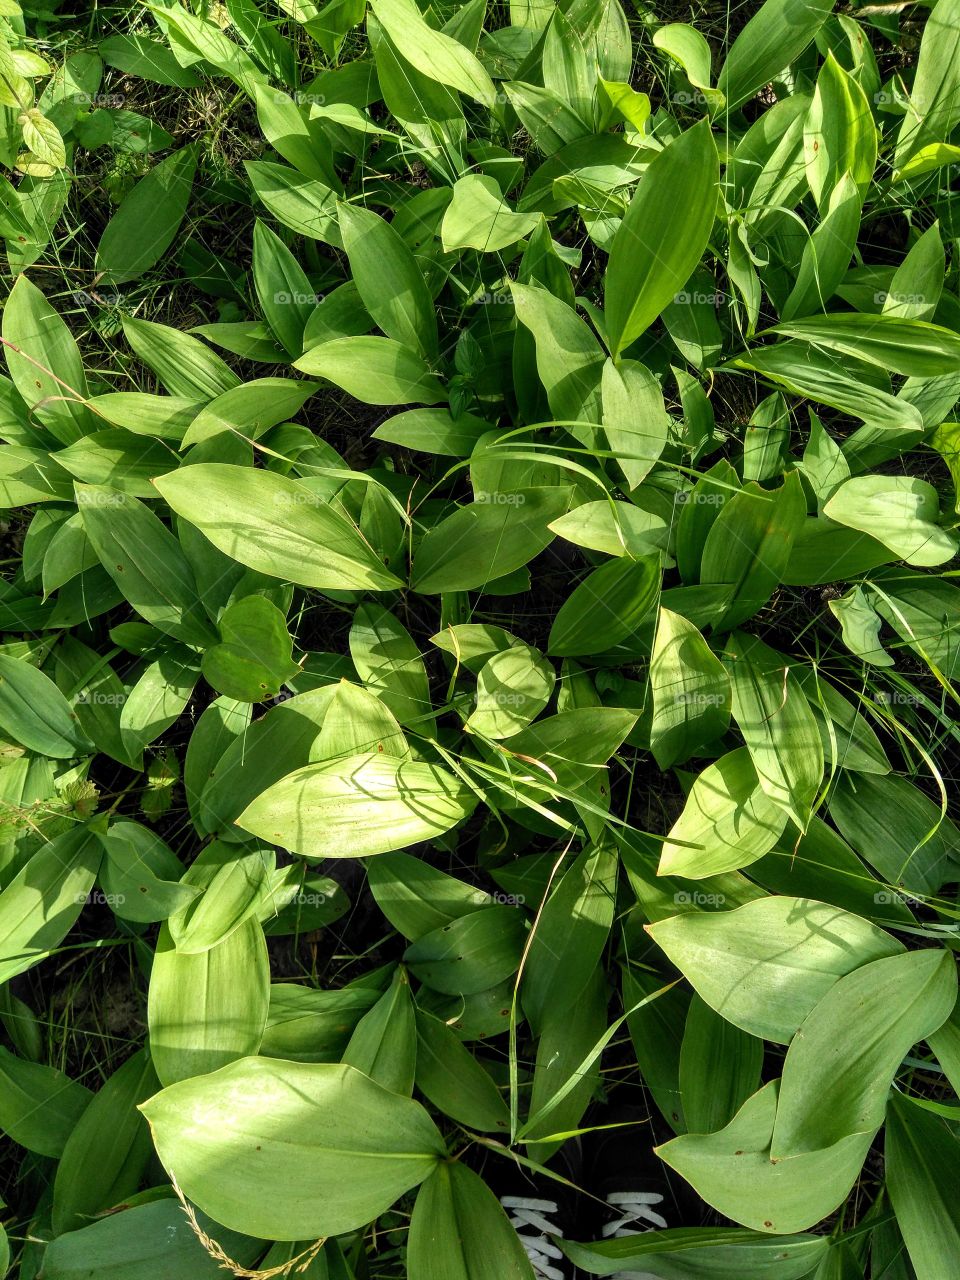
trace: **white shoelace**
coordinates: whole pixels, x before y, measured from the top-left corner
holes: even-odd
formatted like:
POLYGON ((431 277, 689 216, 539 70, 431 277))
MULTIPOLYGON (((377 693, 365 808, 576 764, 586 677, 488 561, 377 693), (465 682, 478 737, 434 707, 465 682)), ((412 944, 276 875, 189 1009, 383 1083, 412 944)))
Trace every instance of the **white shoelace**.
POLYGON ((565 1280, 565 1273, 553 1263, 563 1261, 563 1254, 548 1237, 553 1236, 562 1238, 563 1234, 549 1219, 549 1215, 555 1215, 559 1210, 556 1202, 513 1196, 503 1196, 500 1202, 508 1212, 510 1223, 515 1229, 532 1266, 537 1280, 565 1280))
MULTIPOLYGON (((661 1193, 629 1191, 608 1194, 607 1202, 621 1217, 604 1225, 602 1232, 603 1238, 622 1238, 656 1229, 667 1229, 668 1224, 665 1218, 652 1207, 663 1203, 664 1197, 661 1193)), ((609 1280, 656 1280, 649 1272, 621 1271, 612 1276, 609 1280)))

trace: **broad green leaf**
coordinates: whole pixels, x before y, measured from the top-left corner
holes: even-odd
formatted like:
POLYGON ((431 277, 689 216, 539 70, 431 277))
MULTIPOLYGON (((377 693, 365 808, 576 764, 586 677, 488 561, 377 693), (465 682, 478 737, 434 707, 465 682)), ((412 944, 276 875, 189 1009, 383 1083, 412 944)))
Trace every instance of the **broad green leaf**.
POLYGON ((582 1244, 562 1241, 563 1252, 581 1269, 596 1275, 613 1275, 626 1269, 629 1273, 642 1267, 650 1276, 664 1280, 686 1280, 687 1275, 712 1280, 735 1274, 739 1280, 807 1280, 829 1248, 828 1237, 801 1234, 778 1236, 724 1227, 701 1227, 660 1230, 650 1229, 634 1235, 582 1244))
POLYGON ((358 607, 348 638, 351 657, 358 674, 366 687, 378 696, 402 725, 409 725, 421 732, 432 732, 433 716, 429 682, 422 655, 407 630, 392 613, 378 604, 368 602, 358 607))
POLYGON ((726 662, 731 681, 733 717, 746 743, 762 789, 772 802, 803 831, 806 827, 823 775, 823 750, 819 730, 809 703, 791 675, 789 663, 756 638, 737 632, 728 643, 726 662))
POLYGON ((39 849, 0 893, 0 983, 32 967, 56 949, 78 919, 94 884, 103 854, 101 841, 84 826, 74 826, 39 849))
POLYGON ((459 179, 454 185, 452 199, 445 212, 440 227, 440 233, 445 253, 465 249, 475 249, 482 252, 495 253, 515 244, 536 229, 542 216, 535 213, 516 213, 507 204, 495 179, 481 174, 471 174, 459 179))
POLYGON ((222 393, 203 408, 192 421, 183 438, 183 446, 198 444, 223 432, 232 431, 249 438, 259 438, 271 427, 297 416, 305 403, 318 389, 318 384, 305 381, 280 378, 263 378, 250 381, 222 393))
POLYGON ((96 427, 97 421, 86 406, 87 385, 80 352, 67 326, 34 283, 21 274, 10 292, 3 310, 2 333, 8 370, 17 390, 39 419, 62 444, 68 445, 96 427))
POLYGON ((572 592, 557 613, 550 631, 547 650, 554 656, 579 656, 603 652, 629 640, 654 608, 659 594, 661 576, 658 556, 647 556, 639 560, 624 556, 609 561, 591 572, 572 592))
POLYGON ((244 846, 215 840, 202 850, 182 879, 182 887, 191 892, 191 898, 168 922, 169 933, 179 955, 194 955, 211 950, 233 934, 252 916, 262 916, 265 910, 276 909, 279 904, 273 889, 272 875, 275 870, 275 858, 272 851, 259 846, 244 846))
POLYGON ((411 1219, 407 1248, 407 1267, 410 1280, 472 1280, 480 1275, 477 1266, 500 1280, 534 1280, 534 1271, 519 1237, 493 1192, 479 1176, 464 1164, 457 1161, 443 1161, 419 1191, 411 1219))
POLYGON ((447 394, 442 384, 426 362, 416 351, 391 338, 371 336, 351 336, 320 343, 312 347, 295 363, 295 367, 306 373, 327 379, 364 403, 386 405, 413 403, 435 404, 446 400, 447 394))
POLYGON ((378 21, 405 58, 427 78, 464 93, 492 109, 496 100, 496 91, 488 73, 474 54, 458 41, 428 25, 414 0, 372 0, 372 9, 378 21))
POLYGON ((833 9, 832 0, 766 0, 738 34, 721 69, 717 83, 726 100, 726 108, 733 111, 753 96, 797 58, 811 42, 833 9))
POLYGON ((192 955, 177 951, 166 924, 161 929, 151 973, 148 1001, 148 1021, 152 1061, 161 1083, 170 1084, 209 1073, 259 1050, 267 1015, 269 996, 269 962, 262 928, 256 919, 250 919, 212 949, 192 955))
POLYGON ((300 669, 292 660, 292 642, 283 612, 263 596, 248 596, 228 606, 219 620, 220 642, 205 650, 202 661, 203 676, 220 694, 240 701, 261 702, 277 695, 285 682, 297 675, 300 669))
POLYGON ((763 1041, 739 1029, 717 1013, 698 996, 693 996, 689 1006, 681 1049, 679 1078, 684 1116, 688 1131, 694 1133, 712 1133, 729 1123, 743 1104, 759 1087, 764 1055, 763 1041))
POLYGON ((828 206, 834 191, 845 174, 849 174, 857 186, 862 200, 866 196, 877 160, 877 133, 867 96, 858 81, 842 67, 832 53, 828 54, 819 74, 813 99, 804 124, 804 151, 807 180, 820 210, 828 206))
MULTIPOLYGON (((799 477, 791 472, 778 490, 768 492, 752 481, 718 508, 704 540, 699 579, 704 584, 724 584, 730 587, 730 599, 713 628, 727 630, 750 618, 770 597, 783 578, 793 543, 805 518, 805 499, 799 477)), ((714 496, 708 490, 703 497, 714 496)), ((696 489, 692 501, 696 502, 696 489)))
POLYGON ((299 769, 262 792, 237 819, 240 826, 251 834, 307 857, 358 857, 392 851, 439 836, 470 814, 477 798, 460 780, 438 765, 374 755, 357 755, 299 769))
POLYGON ((650 731, 651 750, 661 770, 684 762, 700 748, 713 742, 727 730, 730 714, 730 682, 726 671, 695 626, 680 615, 661 606, 650 666, 650 684, 653 701, 653 712, 650 731))
POLYGON ((69 758, 91 753, 93 745, 82 731, 77 714, 51 679, 27 661, 0 653, 0 727, 13 741, 34 752, 56 758, 69 758))
POLYGON ((505 739, 518 732, 531 722, 544 709, 552 694, 556 679, 555 670, 538 650, 518 643, 491 656, 478 673, 476 706, 466 722, 465 728, 489 738, 505 739))
POLYGON ((831 1146, 779 1160, 772 1159, 770 1145, 777 1112, 777 1081, 768 1084, 746 1102, 732 1122, 718 1133, 681 1135, 656 1150, 663 1160, 689 1182, 699 1195, 723 1215, 756 1231, 777 1234, 805 1231, 834 1211, 846 1197, 859 1173, 874 1134, 852 1133, 831 1146))
POLYGON ((818 345, 904 375, 928 378, 954 372, 960 359, 960 333, 919 319, 902 318, 890 311, 880 315, 866 316, 853 312, 841 312, 782 323, 771 331, 818 345))
POLYGON ((551 412, 564 423, 575 424, 569 428, 576 438, 589 445, 595 433, 592 423, 599 423, 602 416, 600 386, 604 361, 603 349, 592 331, 571 306, 542 287, 531 284, 512 283, 511 288, 517 319, 534 336, 537 372, 546 392, 551 412))
POLYGON ((860 774, 855 777, 847 775, 838 779, 829 801, 830 816, 844 837, 891 885, 903 885, 910 893, 935 894, 942 884, 956 877, 960 834, 956 825, 929 796, 907 779, 893 775, 883 777, 860 774))
POLYGON ((192 570, 178 542, 151 509, 136 498, 122 494, 109 487, 76 483, 76 496, 84 530, 101 562, 129 603, 145 620, 177 639, 189 644, 208 645, 215 636, 205 617, 192 570))
POLYGON ((200 463, 163 476, 156 483, 157 489, 176 513, 197 527, 218 549, 252 569, 306 586, 331 589, 390 589, 400 582, 383 567, 357 529, 343 514, 314 494, 307 484, 267 471, 215 463, 200 463))
POLYGON ((550 527, 554 533, 576 545, 614 556, 628 555, 638 559, 666 546, 668 533, 666 522, 661 516, 636 506, 629 502, 611 502, 606 499, 580 505, 551 523, 550 527))
POLYGON ((418 1007, 416 1017, 417 1041, 416 1086, 433 1106, 459 1123, 482 1132, 506 1133, 510 1129, 509 1111, 505 1101, 490 1075, 461 1043, 457 1035, 441 1020, 418 1007))
POLYGON ((267 161, 245 161, 245 168, 254 191, 268 209, 283 225, 304 236, 342 248, 337 213, 337 196, 335 191, 325 183, 304 176, 293 168, 267 161))
MULTIPOLYGON (((433 301, 422 272, 413 253, 393 226, 371 210, 342 203, 339 207, 339 223, 354 282, 367 312, 389 338, 430 360, 436 359, 438 347, 437 324, 433 301)), ((421 397, 412 395, 407 398, 413 401, 421 397)))
POLYGON ((751 1034, 779 1043, 788 1044, 796 1031, 839 978, 872 961, 904 953, 902 945, 889 934, 860 917, 824 903, 793 897, 764 897, 729 911, 684 913, 648 926, 648 932, 704 999, 720 1015, 751 1034))
POLYGON ((188 399, 207 401, 239 385, 241 381, 220 358, 203 343, 178 329, 157 323, 123 316, 123 332, 133 350, 146 365, 153 370, 164 387, 171 395, 188 399))
POLYGON ((343 1054, 342 1062, 361 1071, 379 1084, 395 1093, 408 1096, 412 1095, 418 1051, 415 1012, 408 978, 402 967, 398 967, 389 988, 372 1008, 359 1021, 343 1054))
POLYGON ((937 1280, 949 1273, 960 1248, 960 1220, 956 1198, 948 1191, 960 1174, 960 1147, 953 1127, 894 1090, 890 1096, 885 1134, 885 1168, 887 1189, 917 1280, 937 1280))
POLYGON ((368 884, 379 908, 391 925, 411 942, 455 920, 492 904, 493 900, 487 892, 443 872, 421 859, 405 853, 397 852, 380 856, 367 865, 368 884))
POLYGON ((929 948, 873 961, 840 978, 805 1019, 785 1058, 771 1148, 775 1159, 815 1151, 839 1142, 850 1134, 875 1132, 883 1122, 887 1094, 895 1072, 912 1045, 933 1032, 949 1017, 957 996, 956 965, 951 952, 938 948, 929 948))
POLYGON ((179 882, 183 868, 179 861, 161 840, 133 822, 115 822, 102 838, 106 855, 100 874, 101 881, 115 914, 121 919, 147 923, 161 921, 186 908, 197 895, 195 890, 179 882))
POLYGON ((608 359, 604 364, 601 381, 602 411, 604 431, 610 448, 630 488, 634 488, 642 483, 662 453, 667 441, 670 424, 659 383, 645 366, 636 361, 622 360, 618 363, 608 359))
POLYGON ((97 250, 96 267, 105 282, 116 285, 140 278, 163 257, 176 236, 187 209, 197 162, 196 146, 190 145, 160 161, 127 195, 103 232, 97 250))
POLYGON ((614 359, 649 327, 691 275, 706 246, 713 227, 718 195, 718 156, 707 121, 702 121, 665 147, 647 166, 613 242, 605 276, 605 313, 608 346, 614 359))
POLYGON ((947 141, 960 117, 960 7, 957 0, 941 0, 930 12, 925 23, 908 108, 903 117, 896 143, 894 164, 901 173, 908 161, 915 157, 921 149, 934 143, 947 141))
POLYGON ((904 476, 871 475, 852 477, 839 486, 824 507, 824 515, 838 523, 866 534, 885 545, 899 558, 923 567, 941 564, 957 555, 957 537, 939 524, 940 511, 939 496, 933 485, 919 478, 904 476))
MULTIPOLYGON (((171 1196, 128 1207, 58 1237, 46 1247, 43 1258, 43 1273, 47 1280, 86 1280, 93 1273, 101 1280, 138 1280, 146 1276, 166 1280, 218 1280, 223 1274, 221 1263, 206 1249, 192 1229, 178 1200, 171 1196)), ((200 1211, 197 1225, 231 1257, 248 1266, 253 1265, 262 1249, 262 1243, 224 1229, 200 1211)))
POLYGON ((542 488, 484 495, 486 501, 476 501, 455 511, 429 530, 415 553, 411 575, 411 586, 419 593, 426 594, 482 588, 527 563, 548 546, 555 536, 548 526, 566 511, 571 493, 567 488, 542 488))
POLYGON ((190 1199, 224 1225, 268 1239, 293 1240, 340 1234, 362 1227, 388 1209, 398 1197, 427 1178, 446 1155, 440 1135, 422 1105, 382 1088, 352 1067, 338 1064, 307 1064, 248 1057, 217 1072, 170 1086, 143 1105, 160 1159, 190 1199))
POLYGON ((14 1143, 37 1155, 59 1158, 92 1098, 89 1090, 60 1071, 50 1066, 19 1057, 0 1046, 0 1130, 14 1143))
POLYGON ((487 991, 517 971, 526 938, 526 921, 523 912, 513 906, 498 904, 460 917, 418 938, 404 951, 404 962, 418 979, 433 990, 452 995, 468 995, 487 991))
POLYGON ((524 1011, 535 1034, 540 1034, 552 1009, 571 1007, 584 990, 593 972, 599 965, 614 917, 617 865, 616 853, 609 847, 586 848, 567 869, 540 909, 525 959, 521 990, 524 1011))
POLYGON ((140 1049, 113 1073, 89 1103, 70 1134, 57 1169, 54 1185, 52 1219, 57 1235, 85 1226, 91 1217, 117 1204, 136 1192, 152 1150, 147 1126, 136 1108, 157 1090, 159 1084, 148 1054, 140 1049))
POLYGON ((686 876, 699 879, 745 867, 769 851, 781 836, 787 816, 764 790, 749 751, 744 747, 723 756, 704 770, 694 781, 681 815, 673 825, 663 845, 658 874, 686 876))

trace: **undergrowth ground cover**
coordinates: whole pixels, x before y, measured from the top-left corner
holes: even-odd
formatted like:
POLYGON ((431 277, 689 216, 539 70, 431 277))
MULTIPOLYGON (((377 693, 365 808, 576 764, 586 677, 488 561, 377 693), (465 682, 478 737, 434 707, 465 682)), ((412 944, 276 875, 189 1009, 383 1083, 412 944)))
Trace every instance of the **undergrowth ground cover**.
POLYGON ((652 9, 605 0, 432 3, 372 0, 64 5, 0 0, 0 228, 4 243, 0 443, 0 1114, 4 1266, 18 1280, 196 1280, 226 1274, 334 1280, 524 1280, 631 1274, 671 1280, 946 1280, 960 1260, 960 1013, 957 1009, 958 501, 960 470, 960 0, 834 7, 826 0, 652 9))

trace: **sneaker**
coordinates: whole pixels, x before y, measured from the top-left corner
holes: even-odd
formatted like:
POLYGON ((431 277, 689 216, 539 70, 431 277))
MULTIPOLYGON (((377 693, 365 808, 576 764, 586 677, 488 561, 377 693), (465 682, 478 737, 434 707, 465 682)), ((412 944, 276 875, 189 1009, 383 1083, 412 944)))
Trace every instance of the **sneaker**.
POLYGON ((568 1280, 564 1255, 550 1237, 563 1238, 563 1232, 555 1220, 560 1209, 556 1201, 504 1194, 500 1199, 531 1263, 534 1275, 539 1280, 568 1280))

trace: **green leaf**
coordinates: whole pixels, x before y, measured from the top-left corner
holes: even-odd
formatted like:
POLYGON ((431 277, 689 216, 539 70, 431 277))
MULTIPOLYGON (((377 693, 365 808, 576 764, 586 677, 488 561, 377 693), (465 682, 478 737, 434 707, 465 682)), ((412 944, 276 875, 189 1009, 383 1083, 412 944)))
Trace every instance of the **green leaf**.
POLYGON ((948 1191, 960 1174, 960 1146, 952 1126, 894 1090, 889 1097, 885 1135, 885 1168, 887 1189, 917 1280, 937 1280, 949 1273, 960 1248, 960 1220, 956 1198, 948 1191))
MULTIPOLYGON (((438 352, 437 320, 432 297, 416 258, 396 229, 373 211, 349 204, 340 204, 339 222, 352 277, 364 306, 374 321, 390 339, 430 360, 435 360, 438 352)), ((408 400, 421 399, 419 395, 409 395, 408 400)))
MULTIPOLYGON (((139 1280, 146 1276, 166 1280, 217 1280, 224 1275, 219 1260, 212 1256, 191 1229, 179 1201, 171 1196, 125 1208, 74 1231, 70 1231, 52 1241, 43 1252, 43 1274, 47 1280, 86 1280, 93 1273, 101 1280, 139 1280)), ((198 1216, 198 1226, 230 1256, 248 1266, 253 1264, 262 1250, 262 1243, 225 1230, 201 1212, 198 1216)))
POLYGON ((214 634, 204 615, 192 570, 178 542, 155 514, 137 498, 119 493, 110 487, 76 483, 76 496, 84 530, 102 564, 130 604, 146 621, 187 644, 206 645, 213 641, 214 634))
POLYGON ((601 653, 629 640, 654 608, 659 594, 661 578, 659 556, 648 556, 638 561, 625 556, 610 561, 590 573, 573 591, 559 610, 552 625, 548 641, 548 651, 554 656, 577 656, 601 653))
POLYGON ((785 1045, 838 979, 871 961, 904 953, 901 943, 867 920, 827 904, 794 897, 764 897, 729 911, 684 913, 646 927, 649 933, 706 1002, 731 1023, 754 1035, 785 1045))
POLYGON ((59 1158, 91 1099, 89 1090, 52 1067, 18 1057, 5 1048, 0 1047, 0 1130, 14 1143, 38 1155, 59 1158))
POLYGON ((526 922, 523 913, 515 906, 493 905, 488 908, 462 916, 418 938, 404 951, 404 962, 418 979, 433 990, 452 995, 468 995, 487 991, 515 973, 519 965, 526 935, 526 922))
POLYGON ((213 544, 233 559, 257 571, 306 586, 330 589, 390 589, 401 584, 385 569, 355 527, 345 516, 311 491, 307 484, 271 472, 217 463, 199 463, 161 477, 156 482, 157 489, 176 513, 197 527, 213 544))
POLYGON ((542 488, 484 495, 486 499, 461 507, 429 530, 415 553, 411 576, 411 587, 422 595, 482 588, 529 562, 553 541, 554 535, 548 525, 566 511, 570 490, 563 488, 542 488))
POLYGON ((57 1168, 53 1197, 52 1222, 57 1235, 84 1226, 91 1217, 118 1204, 136 1191, 152 1150, 148 1130, 136 1107, 157 1090, 159 1084, 148 1054, 143 1049, 134 1054, 108 1079, 89 1103, 70 1133, 57 1168))
POLYGON ((509 1108, 490 1075, 461 1043, 457 1035, 444 1022, 419 1007, 416 1013, 417 1045, 416 1068, 416 1086, 433 1106, 462 1125, 485 1132, 506 1133, 510 1128, 509 1108))
POLYGON ((604 365, 601 382, 603 426, 609 446, 631 490, 641 484, 659 458, 667 442, 670 424, 659 382, 645 366, 636 361, 622 359, 618 364, 608 359, 604 365))
POLYGON ((12 288, 2 313, 2 331, 7 366, 17 390, 39 419, 62 444, 68 445, 96 427, 97 422, 85 404, 88 393, 81 355, 68 328, 38 288, 26 276, 20 275, 12 288))
POLYGON ((252 916, 262 917, 264 910, 277 909, 280 893, 274 893, 275 856, 272 851, 256 845, 239 845, 215 839, 203 849, 182 878, 181 887, 191 892, 191 900, 168 920, 169 933, 179 955, 196 955, 214 948, 232 935, 252 916))
POLYGON ((0 728, 20 745, 39 754, 59 758, 69 758, 87 754, 93 750, 93 745, 81 730, 77 714, 51 679, 26 660, 0 653, 0 728))
POLYGON ((240 380, 219 357, 200 341, 176 328, 124 316, 122 321, 124 334, 132 349, 147 366, 154 371, 166 390, 172 395, 188 399, 207 401, 239 385, 240 380))
POLYGON ((502 1280, 534 1280, 533 1269, 518 1235, 493 1193, 479 1176, 465 1165, 456 1161, 442 1161, 433 1175, 419 1191, 411 1219, 407 1250, 407 1264, 410 1280, 472 1280, 480 1274, 476 1269, 479 1261, 487 1274, 502 1280))
POLYGON ((705 249, 712 230, 717 207, 719 174, 717 152, 707 121, 702 121, 673 141, 653 158, 640 178, 629 207, 611 247, 605 279, 605 313, 608 346, 614 359, 649 327, 691 275, 705 249))
MULTIPOLYGON (((752 481, 720 505, 716 501, 716 494, 707 488, 701 496, 706 500, 713 499, 714 517, 704 541, 699 580, 706 584, 724 584, 730 587, 729 601, 714 623, 715 630, 727 630, 750 618, 769 598, 783 579, 793 544, 804 523, 806 504, 799 476, 791 472, 777 491, 768 492, 752 481)), ((697 503, 697 489, 690 500, 697 503)))
POLYGON ((771 331, 797 338, 906 376, 929 378, 955 372, 960 361, 960 335, 952 330, 917 319, 903 318, 890 312, 868 316, 853 312, 843 312, 816 316, 777 325, 771 331))
POLYGON ((613 1275, 624 1270, 635 1271, 642 1267, 651 1276, 671 1280, 681 1280, 681 1276, 716 1277, 735 1275, 741 1280, 807 1280, 830 1247, 828 1237, 809 1235, 774 1236, 726 1227, 702 1227, 659 1230, 650 1229, 638 1234, 583 1244, 561 1241, 564 1253, 580 1268, 594 1275, 613 1275))
POLYGON ((368 601, 358 608, 349 635, 350 654, 358 674, 366 687, 376 694, 402 725, 409 725, 422 732, 433 732, 433 712, 428 678, 422 655, 405 627, 386 608, 368 601))
POLYGON ((938 491, 929 483, 916 477, 872 475, 852 477, 839 486, 824 507, 824 513, 828 518, 873 537, 891 550, 897 558, 923 567, 941 564, 956 556, 958 543, 956 536, 939 525, 940 508, 938 491))
POLYGON ((754 14, 737 36, 727 56, 718 78, 718 87, 725 96, 727 109, 731 111, 742 105, 795 60, 811 42, 833 9, 833 0, 766 0, 758 12, 754 14))
POLYGON ((74 826, 39 849, 0 893, 0 983, 25 971, 54 951, 76 922, 94 884, 103 854, 103 848, 98 838, 83 826, 74 826))
POLYGON ((244 924, 213 948, 193 955, 177 951, 166 925, 162 926, 151 973, 148 1001, 148 1021, 152 1061, 161 1083, 168 1084, 209 1073, 259 1050, 266 1020, 269 998, 269 962, 262 928, 256 919, 247 919, 244 924))
POLYGON ((850 1134, 875 1132, 883 1122, 887 1093, 897 1068, 912 1045, 933 1032, 949 1017, 957 996, 957 969, 951 952, 935 947, 870 962, 842 978, 828 991, 804 1021, 785 1058, 771 1148, 774 1158, 815 1151, 841 1141, 850 1134))
POLYGON ((661 770, 685 761, 701 747, 714 741, 726 731, 730 714, 730 682, 725 668, 709 647, 698 629, 684 617, 661 606, 650 666, 650 684, 653 701, 653 712, 650 730, 650 746, 661 770))
POLYGON ((446 400, 447 394, 442 384, 422 357, 408 347, 391 338, 368 336, 334 338, 311 347, 293 366, 304 372, 327 379, 364 403, 386 405, 414 403, 435 404, 446 400))
POLYGON ((396 850, 441 835, 469 815, 477 802, 473 792, 446 770, 433 764, 374 755, 357 755, 299 769, 261 793, 241 814, 237 823, 252 834, 306 857, 359 857, 396 850))
POLYGON ((470 174, 461 178, 454 184, 452 198, 443 215, 440 231, 444 252, 449 253, 457 250, 472 249, 488 253, 497 253, 532 233, 540 223, 541 215, 534 213, 518 213, 513 211, 505 200, 495 179, 481 174, 470 174))
POLYGON ((595 969, 600 966, 602 954, 613 922, 616 894, 617 856, 611 848, 601 845, 585 849, 567 869, 539 911, 524 963, 522 986, 523 1009, 535 1034, 541 1034, 552 1009, 569 1009, 582 993, 595 969))
POLYGON ((902 171, 908 161, 932 143, 947 141, 960 117, 957 94, 960 89, 960 5, 957 0, 941 0, 941 4, 930 12, 925 23, 908 108, 903 117, 896 143, 894 163, 897 169, 902 171))
POLYGON ((175 238, 185 215, 191 192, 197 160, 196 146, 190 145, 161 160, 127 195, 103 232, 97 250, 96 267, 105 282, 116 285, 140 278, 163 257, 175 238))
POLYGON ((809 703, 791 675, 789 662, 755 638, 737 632, 729 642, 726 663, 731 680, 733 716, 746 743, 762 789, 772 802, 802 830, 806 829, 813 804, 822 781, 824 760, 820 733, 809 703))
POLYGON ((855 77, 847 72, 830 51, 821 69, 812 102, 804 123, 804 148, 806 177, 818 207, 824 210, 841 179, 847 174, 854 180, 862 200, 866 196, 877 160, 877 132, 867 95, 855 77))
POLYGON ((299 667, 292 660, 292 642, 283 612, 263 596, 248 596, 227 607, 220 619, 220 642, 205 651, 202 661, 203 676, 219 693, 239 701, 261 702, 276 696, 284 684, 299 672, 299 667))
POLYGON ((689 1005, 680 1057, 680 1085, 684 1116, 688 1131, 695 1133, 712 1133, 730 1122, 743 1104, 759 1087, 765 1049, 761 1040, 742 1031, 717 1013, 699 997, 694 996, 689 1005))
POLYGON ((408 940, 412 941, 459 918, 491 905, 493 900, 487 892, 443 872, 421 859, 408 854, 398 852, 381 855, 367 865, 368 884, 379 908, 391 925, 408 940))
POLYGON ((428 25, 414 0, 372 0, 371 7, 377 19, 406 60, 427 78, 464 93, 491 109, 496 103, 496 91, 490 76, 475 55, 456 40, 428 25))
POLYGON ((508 738, 525 727, 544 709, 552 694, 556 679, 554 669, 537 650, 525 645, 517 644, 491 656, 478 673, 476 707, 466 722, 465 728, 489 738, 500 739, 508 738))
POLYGON ((429 1176, 446 1153, 440 1135, 422 1105, 384 1089, 352 1067, 338 1064, 306 1064, 248 1057, 215 1073, 172 1085, 143 1105, 161 1161, 192 1201, 225 1225, 266 1239, 293 1240, 340 1234, 368 1225, 404 1193, 429 1176))
POLYGON ((342 1062, 356 1068, 392 1092, 408 1096, 412 1094, 418 1052, 414 1004, 411 995, 409 981, 402 967, 398 967, 389 988, 373 1007, 360 1019, 343 1054, 342 1062))
POLYGON ((786 817, 781 808, 765 793, 749 751, 741 748, 723 756, 705 769, 694 781, 681 815, 673 825, 663 845, 658 874, 686 876, 699 879, 748 866, 766 853, 776 844, 784 829, 786 817))

